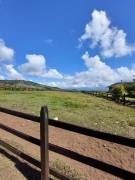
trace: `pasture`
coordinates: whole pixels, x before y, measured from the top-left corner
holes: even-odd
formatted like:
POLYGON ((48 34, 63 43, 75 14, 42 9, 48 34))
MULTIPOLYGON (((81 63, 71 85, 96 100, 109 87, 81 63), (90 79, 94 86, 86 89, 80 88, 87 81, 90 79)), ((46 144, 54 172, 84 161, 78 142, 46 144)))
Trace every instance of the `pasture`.
POLYGON ((0 90, 0 106, 32 114, 38 114, 41 106, 44 105, 48 105, 49 111, 49 117, 52 118, 58 117, 59 120, 64 121, 69 123, 73 123, 82 126, 97 129, 99 130, 113 133, 131 137, 135 137, 135 111, 134 109, 117 104, 114 102, 101 98, 77 92, 70 92, 48 91, 13 91, 5 90, 7 91, 0 90))

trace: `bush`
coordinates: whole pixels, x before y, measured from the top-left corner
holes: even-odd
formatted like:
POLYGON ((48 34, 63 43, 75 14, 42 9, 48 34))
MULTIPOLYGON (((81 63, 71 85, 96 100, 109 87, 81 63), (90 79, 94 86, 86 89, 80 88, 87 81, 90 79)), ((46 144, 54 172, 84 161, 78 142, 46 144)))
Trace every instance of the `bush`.
POLYGON ((122 85, 119 85, 113 88, 112 91, 111 90, 113 100, 118 101, 122 98, 125 97, 123 96, 128 94, 124 86, 125 85, 120 84, 122 85))
POLYGON ((129 97, 135 98, 135 91, 129 91, 128 96, 129 94, 129 97))

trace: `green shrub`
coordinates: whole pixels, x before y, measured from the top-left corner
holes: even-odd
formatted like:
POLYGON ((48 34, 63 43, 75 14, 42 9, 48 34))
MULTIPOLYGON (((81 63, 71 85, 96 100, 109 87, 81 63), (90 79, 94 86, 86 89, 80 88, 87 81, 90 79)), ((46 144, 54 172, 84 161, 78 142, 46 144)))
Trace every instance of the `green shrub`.
POLYGON ((128 97, 132 97, 135 98, 135 91, 129 91, 128 95, 130 96, 128 97))
POLYGON ((124 97, 123 96, 128 94, 124 86, 125 85, 119 84, 121 85, 118 85, 112 89, 112 92, 111 90, 113 100, 117 101, 121 100, 119 99, 124 97))

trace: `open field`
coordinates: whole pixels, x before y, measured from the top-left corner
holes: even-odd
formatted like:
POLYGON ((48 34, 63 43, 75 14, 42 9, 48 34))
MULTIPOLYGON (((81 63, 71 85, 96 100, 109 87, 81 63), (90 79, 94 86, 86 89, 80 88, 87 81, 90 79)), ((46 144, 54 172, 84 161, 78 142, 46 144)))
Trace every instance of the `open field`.
MULTIPOLYGON (((135 110, 131 108, 120 105, 105 99, 81 93, 62 92, 54 91, 15 91, 0 91, 0 106, 2 106, 16 110, 39 115, 39 112, 42 105, 48 105, 50 118, 58 117, 61 120, 72 123, 91 128, 95 128, 101 130, 132 137, 135 137, 135 110)), ((56 145, 93 158, 98 160, 132 172, 134 172, 135 168, 134 164, 135 158, 134 148, 131 148, 102 140, 86 136, 54 127, 50 126, 49 129, 49 142, 56 145)), ((49 152, 50 165, 64 174, 68 175, 71 179, 80 180, 92 179, 97 180, 101 179, 102 180, 106 179, 113 180, 120 179, 107 173, 83 164, 53 152, 49 152)), ((22 180, 31 179, 40 180, 40 170, 32 165, 28 162, 24 161, 0 146, 0 159, 2 163, 0 179, 4 180, 6 178, 11 180, 16 178, 22 180)), ((9 127, 10 127, 39 139, 40 137, 40 132, 39 123, 30 121, 25 121, 24 119, 0 112, 0 123, 4 124, 9 127)), ((40 160, 40 151, 38 146, 32 144, 1 129, 0 132, 0 138, 9 144, 19 149, 25 153, 39 160, 40 160)))
POLYGON ((49 109, 49 114, 50 118, 58 117, 59 119, 70 123, 74 123, 83 126, 100 130, 114 133, 132 137, 135 137, 135 110, 131 108, 120 105, 108 100, 80 93, 63 92, 53 91, 25 91, 0 91, 0 106, 2 106, 21 111, 34 114, 39 115, 40 107, 43 105, 48 105, 49 109))

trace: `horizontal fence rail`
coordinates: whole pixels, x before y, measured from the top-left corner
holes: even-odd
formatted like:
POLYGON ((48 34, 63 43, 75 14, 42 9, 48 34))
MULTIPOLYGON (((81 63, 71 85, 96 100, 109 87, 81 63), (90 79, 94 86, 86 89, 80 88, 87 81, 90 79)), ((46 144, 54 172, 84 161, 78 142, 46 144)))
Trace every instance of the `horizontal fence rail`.
POLYGON ((28 141, 28 142, 32 143, 36 145, 40 145, 40 140, 29 135, 27 135, 21 132, 6 126, 0 123, 0 128, 8 132, 21 138, 28 141))
POLYGON ((48 111, 46 106, 46 108, 42 107, 40 117, 31 115, 24 113, 15 111, 1 107, 0 106, 0 111, 6 113, 28 120, 31 120, 36 122, 40 122, 40 140, 36 138, 18 131, 12 128, 0 123, 0 128, 27 141, 36 145, 40 146, 41 152, 41 163, 38 161, 18 150, 4 142, 5 141, 0 140, 0 144, 1 144, 9 150, 13 152, 27 161, 36 166, 41 168, 41 179, 44 180, 48 180, 48 172, 49 172, 56 177, 62 180, 69 180, 70 178, 65 176, 58 172, 54 169, 48 167, 49 162, 48 157, 48 150, 52 151, 59 154, 63 155, 67 157, 85 164, 88 165, 92 166, 101 170, 109 173, 118 177, 126 179, 135 179, 135 174, 124 169, 119 168, 109 164, 84 155, 78 153, 53 144, 48 143, 48 125, 63 129, 88 136, 93 137, 111 142, 116 143, 130 147, 135 148, 135 139, 130 138, 112 134, 82 127, 76 125, 70 124, 60 121, 56 121, 52 119, 48 119, 48 111))
MULTIPOLYGON (((65 123, 67 122, 58 121, 51 119, 49 119, 49 125, 52 126, 63 129, 74 132, 88 136, 93 137, 104 140, 116 143, 130 147, 131 147, 135 148, 135 139, 122 136, 118 135, 115 135, 110 133, 99 131, 93 129, 82 127, 73 124, 65 123)), ((0 106, 0 111, 6 113, 19 117, 29 120, 37 122, 40 122, 40 117, 24 113, 15 111, 13 110, 8 109, 1 107, 0 106)))
POLYGON ((28 155, 27 155, 23 152, 17 149, 11 145, 10 145, 4 141, 2 140, 0 140, 0 145, 2 145, 2 146, 10 151, 15 154, 22 158, 28 162, 29 162, 35 166, 39 168, 41 167, 40 163, 41 162, 37 160, 28 155))
POLYGON ((81 134, 88 136, 93 137, 104 140, 111 142, 117 143, 123 145, 130 147, 131 147, 135 148, 135 139, 130 138, 122 136, 116 135, 109 133, 104 132, 91 129, 83 127, 82 127, 75 125, 66 123, 61 121, 57 121, 50 119, 49 120, 49 125, 53 126, 67 130, 75 132, 81 134))
MULTIPOLYGON (((63 148, 58 147, 54 145, 50 145, 50 150, 56 152, 60 154, 65 155, 71 158, 78 161, 94 167, 104 171, 121 178, 131 178, 135 177, 135 174, 122 169, 116 167, 103 162, 99 161, 95 159, 84 156, 82 156, 79 154, 69 150, 67 150, 63 148)), ((13 153, 24 159, 26 161, 39 168, 41 168, 41 162, 29 156, 12 146, 1 140, 0 141, 0 145, 1 145, 13 153)), ((62 180, 68 180, 71 178, 66 177, 58 172, 54 169, 53 168, 49 168, 50 174, 54 175, 56 177, 61 179, 62 180)))
MULTIPOLYGON (((35 159, 21 151, 10 145, 2 140, 0 140, 0 145, 7 149, 13 153, 20 157, 26 161, 39 168, 41 168, 41 162, 35 159)), ((70 180, 70 178, 64 175, 59 172, 57 172, 54 168, 50 167, 49 170, 50 174, 56 177, 57 178, 61 179, 62 180, 70 180)))
MULTIPOLYGON (((86 156, 80 154, 70 150, 57 146, 58 145, 49 144, 49 150, 54 152, 65 156, 80 162, 94 167, 98 167, 98 169, 102 170, 111 174, 116 175, 121 178, 131 176, 133 177, 134 175, 135 174, 122 169, 116 167, 108 164, 86 156)), ((0 124, 0 128, 7 131, 11 133, 28 141, 29 142, 33 143, 37 145, 40 145, 40 140, 27 135, 23 134, 18 131, 15 130, 15 134, 11 129, 12 128, 5 128, 5 126, 1 126, 0 124)), ((26 156, 21 157, 24 158, 26 160, 24 157, 26 156)), ((0 142, 1 144, 1 140, 0 142)))
POLYGON ((126 170, 122 169, 117 167, 101 161, 87 156, 82 155, 73 151, 51 144, 49 144, 49 149, 52 151, 65 156, 77 161, 85 164, 99 169, 105 172, 107 172, 115 176, 126 179, 131 179, 135 178, 135 174, 126 170))
POLYGON ((26 113, 20 112, 13 110, 1 107, 0 108, 0 112, 3 112, 8 114, 13 115, 17 117, 23 118, 27 120, 35 121, 36 122, 40 122, 40 117, 39 116, 31 115, 26 113))

